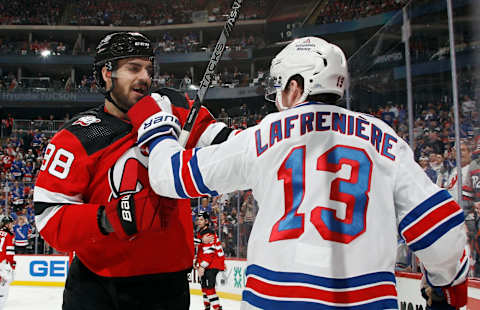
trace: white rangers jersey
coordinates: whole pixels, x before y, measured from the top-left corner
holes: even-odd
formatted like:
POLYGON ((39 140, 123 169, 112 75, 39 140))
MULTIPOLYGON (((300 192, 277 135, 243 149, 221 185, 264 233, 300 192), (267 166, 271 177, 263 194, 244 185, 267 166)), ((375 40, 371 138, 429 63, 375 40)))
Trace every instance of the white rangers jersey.
POLYGON ((151 150, 149 161, 149 174, 152 187, 158 194, 178 198, 214 195, 240 189, 252 189, 260 207, 248 243, 248 257, 247 280, 242 303, 242 309, 398 309, 394 270, 398 232, 424 264, 427 281, 434 286, 455 285, 464 281, 468 270, 463 212, 447 191, 435 186, 416 162, 409 146, 385 123, 371 116, 354 112, 335 106, 309 102, 288 110, 268 115, 256 126, 248 128, 221 144, 198 149, 183 150, 173 139, 166 139, 151 150))

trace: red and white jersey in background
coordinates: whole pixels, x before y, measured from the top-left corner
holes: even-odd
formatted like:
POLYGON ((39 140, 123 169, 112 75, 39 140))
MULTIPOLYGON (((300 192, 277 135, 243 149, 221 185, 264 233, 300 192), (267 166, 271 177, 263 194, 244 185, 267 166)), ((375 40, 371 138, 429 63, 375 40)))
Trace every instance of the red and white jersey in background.
POLYGON ((197 246, 197 255, 196 260, 197 264, 207 269, 212 269, 225 270, 225 258, 222 246, 215 232, 210 229, 206 229, 196 233, 196 240, 200 241, 197 246), (210 243, 205 243, 201 242, 203 236, 207 234, 212 235, 214 240, 210 243))
POLYGON ((15 268, 15 264, 14 257, 15 253, 14 240, 14 236, 11 232, 4 230, 0 230, 0 262, 6 261, 14 270, 15 268))
POLYGON ((354 112, 335 106, 309 102, 288 110, 268 115, 256 126, 246 129, 222 144, 198 149, 183 150, 174 139, 166 139, 152 150, 149 158, 151 186, 157 193, 171 197, 194 197, 250 189, 258 203, 259 209, 248 243, 246 287, 243 294, 242 309, 274 308, 291 309, 317 309, 323 307, 347 307, 351 309, 398 309, 394 271, 398 232, 424 264, 428 281, 435 286, 455 285, 464 281, 468 271, 468 260, 463 212, 447 191, 433 184, 414 159, 412 150, 386 123, 369 115, 354 112))
MULTIPOLYGON (((110 277, 124 277, 186 270, 192 267, 193 257, 193 228, 189 200, 177 200, 157 196, 150 187, 148 180, 148 157, 136 146, 137 132, 132 131, 131 124, 107 113, 103 106, 83 113, 71 120, 56 134, 46 148, 43 161, 34 190, 34 201, 37 226, 41 235, 51 246, 62 252, 75 252, 76 256, 92 271, 98 275, 110 277), (97 222, 97 211, 99 206, 107 204, 112 198, 117 198, 127 193, 149 196, 145 203, 160 204, 160 214, 163 226, 161 231, 143 231, 132 241, 118 239, 114 233, 105 236, 100 232, 97 222)), ((189 147, 208 145, 221 134, 226 134, 225 124, 215 122, 214 118, 206 109, 202 108, 188 142, 189 147)), ((168 96, 171 101, 163 100, 162 109, 175 114, 184 125, 188 112, 188 104, 183 96, 169 91, 168 96), (181 96, 178 100, 171 99, 181 96)))

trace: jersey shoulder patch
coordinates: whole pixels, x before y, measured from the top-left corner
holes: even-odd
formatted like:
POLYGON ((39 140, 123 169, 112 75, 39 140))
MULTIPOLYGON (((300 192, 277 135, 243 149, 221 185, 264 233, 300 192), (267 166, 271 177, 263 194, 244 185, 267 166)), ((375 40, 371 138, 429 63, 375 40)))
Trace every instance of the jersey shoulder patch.
POLYGON ((63 126, 61 130, 66 130, 70 132, 78 138, 88 155, 90 155, 108 146, 130 133, 132 129, 131 125, 104 111, 104 104, 98 107, 81 113, 75 116, 63 126))

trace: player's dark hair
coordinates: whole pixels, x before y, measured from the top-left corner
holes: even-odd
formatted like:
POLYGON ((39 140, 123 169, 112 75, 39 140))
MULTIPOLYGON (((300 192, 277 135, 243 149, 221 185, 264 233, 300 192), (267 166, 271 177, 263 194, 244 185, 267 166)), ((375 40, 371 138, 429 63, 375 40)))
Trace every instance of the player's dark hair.
MULTIPOLYGON (((338 95, 330 93, 323 93, 321 94, 309 95, 306 99, 307 101, 311 101, 322 102, 328 104, 337 104, 340 98, 338 95)), ((289 85, 290 81, 295 80, 300 88, 304 91, 304 79, 300 74, 296 74, 289 78, 285 90, 287 93, 289 89, 289 85)))

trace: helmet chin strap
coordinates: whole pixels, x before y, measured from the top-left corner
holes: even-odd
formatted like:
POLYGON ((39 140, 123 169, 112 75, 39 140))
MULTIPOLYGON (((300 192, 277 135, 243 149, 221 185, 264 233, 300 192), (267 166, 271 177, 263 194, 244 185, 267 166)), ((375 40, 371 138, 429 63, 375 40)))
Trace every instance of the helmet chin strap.
POLYGON ((121 112, 126 113, 128 112, 128 110, 123 108, 118 105, 112 97, 111 94, 115 86, 115 79, 116 79, 114 70, 111 70, 112 74, 111 78, 112 84, 111 88, 104 93, 105 98, 112 103, 115 107, 121 111, 121 112))
POLYGON ((311 91, 309 88, 305 87, 304 91, 303 91, 302 95, 299 99, 295 104, 299 104, 305 102, 306 98, 307 98, 311 91))
POLYGON ((277 88, 276 92, 275 103, 276 106, 278 111, 280 111, 280 112, 288 109, 287 107, 283 106, 282 99, 282 92, 281 88, 277 88))

